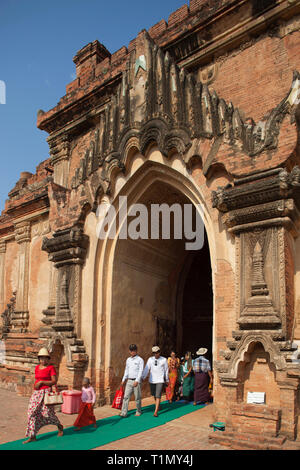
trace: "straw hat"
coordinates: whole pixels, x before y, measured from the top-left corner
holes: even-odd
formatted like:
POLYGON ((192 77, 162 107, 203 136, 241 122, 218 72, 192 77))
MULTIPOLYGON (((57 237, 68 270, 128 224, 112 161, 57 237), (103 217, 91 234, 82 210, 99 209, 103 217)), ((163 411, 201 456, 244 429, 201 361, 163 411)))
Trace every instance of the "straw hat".
POLYGON ((44 346, 43 348, 41 348, 38 354, 38 357, 42 356, 45 357, 49 357, 50 359, 50 355, 48 351, 44 346))
POLYGON ((160 351, 160 348, 157 346, 155 346, 151 349, 153 350, 151 351, 155 353, 160 351))
POLYGON ((196 353, 196 355, 204 355, 206 354, 208 350, 205 348, 200 348, 196 353))

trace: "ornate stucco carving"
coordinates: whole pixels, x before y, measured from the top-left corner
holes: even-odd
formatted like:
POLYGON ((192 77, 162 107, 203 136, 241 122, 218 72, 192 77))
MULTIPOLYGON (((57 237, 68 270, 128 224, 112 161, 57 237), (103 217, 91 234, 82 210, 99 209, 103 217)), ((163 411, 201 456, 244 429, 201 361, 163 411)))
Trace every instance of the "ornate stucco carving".
POLYGON ((187 152, 194 138, 220 139, 251 157, 255 156, 268 149, 276 149, 281 124, 284 118, 294 107, 293 97, 299 94, 300 84, 299 73, 295 71, 291 88, 285 98, 267 116, 257 123, 251 118, 244 120, 240 111, 231 102, 227 103, 193 74, 180 69, 168 52, 162 51, 145 32, 144 36, 146 68, 139 67, 138 74, 133 74, 134 66, 130 61, 111 94, 110 100, 102 108, 98 115, 96 124, 92 121, 95 128, 94 136, 72 179, 71 186, 74 190, 101 166, 103 180, 110 178, 111 169, 117 166, 120 170, 124 169, 125 150, 128 140, 136 137, 139 151, 143 154, 151 143, 155 142, 166 157, 174 147, 181 156, 187 152))
POLYGON ((281 324, 280 317, 274 306, 268 286, 265 280, 264 269, 265 257, 266 259, 265 251, 270 242, 270 235, 269 231, 258 231, 260 233, 248 234, 248 243, 250 246, 251 259, 250 268, 248 271, 250 275, 250 294, 247 299, 244 299, 244 307, 240 314, 238 322, 241 328, 249 328, 250 324, 255 324, 255 327, 275 327, 281 324))
POLYGON ((216 363, 223 384, 231 384, 238 381, 237 368, 252 343, 261 343, 278 370, 285 371, 292 367, 296 367, 292 362, 291 357, 294 350, 290 337, 291 331, 290 325, 294 314, 294 308, 290 291, 294 281, 292 267, 288 266, 290 245, 287 240, 298 235, 300 195, 299 190, 299 168, 295 167, 290 173, 283 169, 277 169, 263 172, 238 180, 224 188, 220 188, 213 193, 213 205, 221 212, 224 224, 236 237, 236 274, 238 287, 236 291, 237 321, 240 331, 233 332, 233 341, 227 341, 227 350, 220 352, 224 359, 216 363))
POLYGON ((11 298, 9 304, 8 302, 7 307, 5 310, 1 315, 2 319, 2 325, 0 329, 0 338, 4 338, 11 329, 12 325, 12 318, 15 311, 16 296, 16 292, 13 292, 12 298, 11 298))
POLYGON ((31 223, 26 221, 27 222, 21 222, 16 224, 15 227, 15 238, 18 244, 31 241, 31 223))

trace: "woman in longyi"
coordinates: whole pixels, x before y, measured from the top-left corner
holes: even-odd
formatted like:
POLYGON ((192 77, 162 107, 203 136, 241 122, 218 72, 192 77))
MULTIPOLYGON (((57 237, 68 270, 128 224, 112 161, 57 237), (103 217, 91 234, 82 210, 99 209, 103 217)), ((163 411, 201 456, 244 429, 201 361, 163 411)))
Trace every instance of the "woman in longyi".
POLYGON ((177 381, 178 375, 178 371, 180 366, 180 362, 176 355, 175 351, 171 351, 170 357, 168 358, 169 378, 169 384, 167 388, 166 389, 166 396, 169 401, 171 404, 175 396, 175 389, 177 381))
POLYGON ((82 390, 81 403, 79 411, 78 416, 74 424, 77 432, 83 427, 93 424, 95 428, 97 427, 96 423, 96 419, 93 410, 93 406, 96 400, 96 395, 94 390, 90 383, 90 379, 84 377, 82 390))
POLYGON ((25 436, 29 438, 24 443, 28 443, 36 440, 36 436, 41 427, 48 425, 54 425, 58 427, 58 435, 63 437, 63 427, 56 415, 53 406, 47 406, 44 402, 45 392, 51 390, 51 385, 56 385, 57 379, 55 367, 49 364, 50 358, 50 354, 46 348, 42 348, 38 353, 39 365, 36 366, 35 371, 35 376, 34 391, 31 397, 28 410, 28 422, 25 436))

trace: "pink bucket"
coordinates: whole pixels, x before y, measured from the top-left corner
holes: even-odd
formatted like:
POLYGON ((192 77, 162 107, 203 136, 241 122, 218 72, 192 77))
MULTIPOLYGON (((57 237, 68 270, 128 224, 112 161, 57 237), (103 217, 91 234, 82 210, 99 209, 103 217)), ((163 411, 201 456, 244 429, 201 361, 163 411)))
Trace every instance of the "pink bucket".
POLYGON ((62 392, 63 396, 63 403, 61 407, 61 411, 66 414, 77 414, 79 411, 81 400, 82 392, 77 390, 66 390, 62 392))

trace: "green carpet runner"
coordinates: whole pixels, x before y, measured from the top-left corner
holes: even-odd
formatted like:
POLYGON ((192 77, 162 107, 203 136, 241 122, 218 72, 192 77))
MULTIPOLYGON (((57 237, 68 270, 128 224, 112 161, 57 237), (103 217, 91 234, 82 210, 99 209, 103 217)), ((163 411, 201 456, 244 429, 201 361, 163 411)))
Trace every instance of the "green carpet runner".
MULTIPOLYGON (((64 437, 57 437, 57 431, 37 435, 37 441, 26 444, 22 444, 26 438, 0 445, 0 450, 90 450, 144 431, 160 426, 205 406, 206 405, 200 405, 196 407, 189 403, 188 404, 175 402, 171 404, 167 402, 162 402, 158 418, 153 416, 154 409, 154 405, 147 406, 142 409, 142 415, 138 417, 135 416, 135 410, 129 411, 127 417, 122 419, 119 415, 97 420, 97 428, 90 426, 83 428, 77 432, 74 427, 64 428, 64 437)), ((74 414, 74 422, 76 417, 74 414)))

